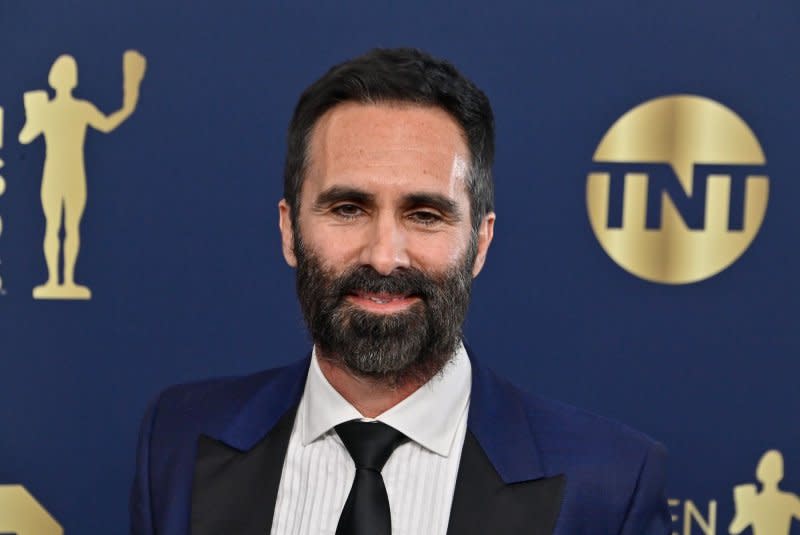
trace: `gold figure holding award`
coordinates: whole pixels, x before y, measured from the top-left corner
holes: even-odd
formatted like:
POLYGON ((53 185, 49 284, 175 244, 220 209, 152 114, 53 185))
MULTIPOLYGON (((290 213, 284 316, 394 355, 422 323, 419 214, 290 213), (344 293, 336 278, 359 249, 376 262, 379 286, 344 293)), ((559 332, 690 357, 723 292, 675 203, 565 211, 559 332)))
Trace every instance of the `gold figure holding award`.
POLYGON ((90 289, 75 283, 74 272, 80 246, 79 226, 87 200, 87 192, 84 159, 84 147, 87 125, 105 133, 111 132, 133 113, 138 102, 140 85, 145 72, 146 59, 137 51, 125 51, 123 58, 124 93, 122 109, 106 116, 90 102, 77 99, 71 94, 78 81, 78 71, 75 59, 69 55, 62 55, 55 60, 49 74, 48 83, 55 91, 55 96, 51 101, 44 89, 24 93, 26 121, 18 140, 26 145, 43 133, 45 139, 46 150, 41 191, 41 199, 46 222, 44 253, 48 271, 48 281, 32 290, 35 299, 91 299, 90 289), (65 234, 63 246, 63 280, 59 276, 59 255, 61 251, 59 233, 63 222, 65 234))
POLYGON ((740 533, 752 525, 753 535, 789 535, 793 518, 800 520, 800 498, 795 494, 781 490, 778 486, 784 475, 783 458, 781 453, 776 450, 770 450, 763 455, 758 464, 755 476, 762 485, 762 489, 759 494, 754 484, 739 485, 734 488, 734 498, 736 509, 736 514, 729 528, 729 533, 735 535, 740 533))

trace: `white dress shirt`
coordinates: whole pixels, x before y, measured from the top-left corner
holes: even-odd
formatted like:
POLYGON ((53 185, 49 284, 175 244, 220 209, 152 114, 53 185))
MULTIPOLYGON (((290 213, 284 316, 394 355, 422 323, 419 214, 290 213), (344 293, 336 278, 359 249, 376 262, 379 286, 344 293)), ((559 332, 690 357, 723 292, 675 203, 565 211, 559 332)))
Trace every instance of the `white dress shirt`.
MULTIPOLYGON (((393 535, 446 535, 452 501, 466 428, 471 382, 471 366, 464 347, 460 345, 456 355, 443 371, 404 400, 374 419, 401 431, 410 439, 396 449, 383 468, 382 473, 389 501, 393 535)), ((339 518, 355 476, 355 465, 333 426, 354 419, 368 421, 333 388, 322 373, 314 351, 312 357, 304 392, 299 405, 282 471, 271 531, 271 535, 302 535, 335 534, 339 518)))

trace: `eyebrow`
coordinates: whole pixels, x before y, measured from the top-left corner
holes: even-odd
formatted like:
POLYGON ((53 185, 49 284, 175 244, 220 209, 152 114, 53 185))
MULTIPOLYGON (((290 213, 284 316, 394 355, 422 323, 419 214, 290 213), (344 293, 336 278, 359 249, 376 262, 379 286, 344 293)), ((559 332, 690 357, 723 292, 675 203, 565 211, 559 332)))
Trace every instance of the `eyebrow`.
POLYGON ((362 204, 374 204, 375 196, 357 188, 338 186, 332 186, 319 194, 315 200, 314 205, 316 208, 320 208, 344 201, 356 202, 362 204))
MULTIPOLYGON (((432 208, 440 212, 443 216, 456 222, 462 219, 461 211, 455 201, 440 193, 420 192, 408 194, 403 197, 402 204, 407 208, 423 206, 432 208)), ((375 195, 357 188, 342 186, 333 186, 319 193, 313 204, 316 209, 321 209, 339 202, 352 202, 364 205, 375 205, 375 195)))
POLYGON ((435 193, 415 193, 404 196, 404 204, 409 207, 422 206, 426 206, 434 209, 440 212, 443 216, 456 222, 461 220, 462 216, 457 204, 455 201, 441 194, 435 193))

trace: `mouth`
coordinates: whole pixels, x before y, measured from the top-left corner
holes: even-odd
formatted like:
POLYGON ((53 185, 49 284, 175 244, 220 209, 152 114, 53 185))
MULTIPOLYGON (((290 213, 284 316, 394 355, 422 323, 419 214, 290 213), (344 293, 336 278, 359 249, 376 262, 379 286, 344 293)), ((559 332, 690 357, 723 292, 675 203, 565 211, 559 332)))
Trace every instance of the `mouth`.
POLYGON ((413 295, 382 293, 358 292, 347 295, 347 300, 353 304, 361 308, 371 312, 389 314, 405 310, 411 307, 415 303, 421 299, 417 296, 413 295))

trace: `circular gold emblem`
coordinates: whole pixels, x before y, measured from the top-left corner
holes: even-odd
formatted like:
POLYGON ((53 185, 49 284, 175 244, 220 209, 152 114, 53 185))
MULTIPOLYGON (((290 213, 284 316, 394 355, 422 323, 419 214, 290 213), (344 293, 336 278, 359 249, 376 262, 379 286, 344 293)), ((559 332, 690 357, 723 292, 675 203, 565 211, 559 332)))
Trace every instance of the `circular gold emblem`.
POLYGON ((588 214, 592 229, 605 252, 625 270, 648 281, 669 284, 682 284, 700 281, 719 273, 740 257, 752 242, 763 221, 768 201, 769 181, 764 168, 766 161, 760 144, 746 123, 732 110, 708 98, 690 95, 673 95, 650 100, 628 111, 611 126, 595 151, 586 189, 588 214))

